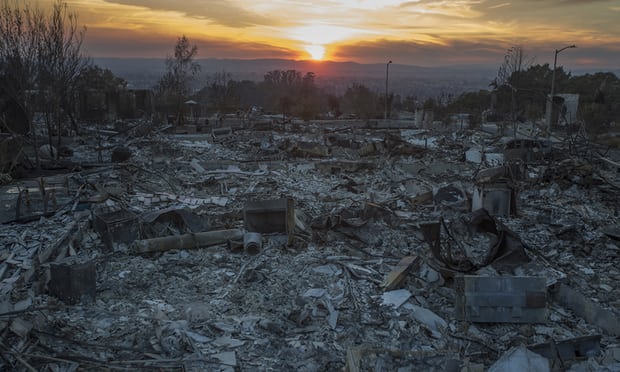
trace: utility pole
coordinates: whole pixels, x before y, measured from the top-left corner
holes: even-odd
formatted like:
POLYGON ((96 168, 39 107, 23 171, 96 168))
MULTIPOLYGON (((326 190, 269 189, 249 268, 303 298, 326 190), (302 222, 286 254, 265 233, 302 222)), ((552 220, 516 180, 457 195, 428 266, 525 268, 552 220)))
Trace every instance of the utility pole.
POLYGON ((552 112, 554 104, 553 100, 555 93, 555 81, 557 62, 557 58, 558 54, 567 49, 572 48, 576 48, 576 45, 570 45, 564 47, 560 49, 556 49, 555 52, 553 69, 552 78, 551 91, 550 96, 547 102, 546 117, 546 129, 547 137, 550 137, 551 130, 552 112))
POLYGON ((387 120, 388 114, 388 87, 389 71, 389 67, 392 63, 391 59, 386 65, 386 72, 385 91, 385 103, 384 120, 387 120))

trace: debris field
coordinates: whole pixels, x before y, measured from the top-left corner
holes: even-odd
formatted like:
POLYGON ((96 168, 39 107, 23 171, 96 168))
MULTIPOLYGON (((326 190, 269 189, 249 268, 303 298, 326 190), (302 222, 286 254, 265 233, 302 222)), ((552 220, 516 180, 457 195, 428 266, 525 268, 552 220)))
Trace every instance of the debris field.
POLYGON ((474 130, 413 129, 408 123, 347 121, 282 123, 267 120, 249 125, 189 131, 137 122, 127 131, 99 130, 68 139, 73 154, 46 175, 9 181, 0 187, 0 341, 2 370, 331 371, 620 371, 619 269, 620 235, 618 154, 570 138, 554 137, 552 153, 531 155, 529 146, 497 163, 484 149, 501 146, 500 135, 474 130), (480 149, 480 158, 472 160, 471 149, 480 149))

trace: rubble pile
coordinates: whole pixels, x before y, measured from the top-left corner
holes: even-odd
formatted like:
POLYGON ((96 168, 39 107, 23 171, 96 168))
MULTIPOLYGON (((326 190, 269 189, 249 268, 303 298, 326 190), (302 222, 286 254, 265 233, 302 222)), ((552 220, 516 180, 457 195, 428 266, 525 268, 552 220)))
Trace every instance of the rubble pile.
POLYGON ((483 151, 475 163, 465 154, 473 145, 497 139, 476 130, 445 133, 355 122, 262 124, 255 128, 228 128, 192 134, 167 133, 162 130, 116 131, 95 129, 72 141, 72 170, 32 180, 13 180, 0 187, 0 328, 1 370, 152 370, 440 371, 525 370, 612 371, 620 369, 619 287, 620 219, 618 208, 618 154, 608 153, 597 159, 577 157, 559 147, 552 158, 519 159, 499 165, 485 163, 483 151))

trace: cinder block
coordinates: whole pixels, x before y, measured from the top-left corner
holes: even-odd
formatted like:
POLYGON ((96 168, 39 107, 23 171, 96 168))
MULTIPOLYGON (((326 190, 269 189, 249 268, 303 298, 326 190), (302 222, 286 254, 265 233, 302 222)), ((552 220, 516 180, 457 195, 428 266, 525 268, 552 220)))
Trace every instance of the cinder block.
POLYGON ((63 261, 50 264, 50 293, 68 304, 76 304, 85 296, 94 301, 96 290, 96 265, 93 261, 78 263, 71 259, 66 259, 63 261))
POLYGON ((576 315, 581 317, 590 323, 600 327, 607 334, 615 336, 620 336, 620 320, 616 313, 605 309, 582 294, 576 291, 570 287, 564 284, 560 284, 553 292, 554 298, 557 301, 563 306, 573 311, 576 315))
POLYGON ((250 232, 267 233, 288 233, 293 225, 289 225, 289 220, 294 216, 293 199, 278 199, 274 200, 250 201, 245 203, 244 210, 244 219, 245 229, 250 232))
POLYGON ((131 243, 140 237, 140 230, 138 218, 135 214, 128 210, 124 209, 110 209, 104 208, 93 212, 93 227, 99 234, 107 249, 112 251, 114 242, 119 243, 131 243))
POLYGON ((506 185, 498 184, 491 185, 480 185, 475 188, 472 200, 472 212, 482 208, 486 209, 490 215, 495 216, 509 217, 516 214, 516 207, 515 202, 516 198, 516 194, 514 190, 506 185))
POLYGON ((233 133, 233 131, 231 127, 224 127, 220 128, 213 128, 211 133, 213 138, 216 139, 222 139, 232 137, 233 133))
POLYGON ((547 300, 547 291, 545 278, 539 277, 503 277, 462 276, 455 279, 455 283, 457 292, 456 305, 457 318, 468 321, 477 322, 537 323, 546 322, 548 317, 547 300))

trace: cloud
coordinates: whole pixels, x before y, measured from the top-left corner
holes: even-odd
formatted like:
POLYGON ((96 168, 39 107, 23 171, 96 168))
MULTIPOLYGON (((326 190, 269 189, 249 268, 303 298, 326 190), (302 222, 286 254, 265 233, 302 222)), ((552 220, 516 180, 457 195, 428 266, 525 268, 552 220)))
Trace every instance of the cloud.
POLYGON ((83 45, 84 51, 91 56, 100 57, 158 57, 162 58, 171 53, 175 40, 174 38, 167 35, 158 35, 154 34, 146 35, 140 32, 108 28, 90 27, 87 32, 83 45))
MULTIPOLYGON (((456 65, 477 65, 495 67, 500 65, 508 48, 515 45, 521 45, 524 49, 525 54, 537 64, 553 63, 553 51, 556 46, 549 45, 547 41, 531 41, 518 43, 500 38, 479 41, 451 40, 443 38, 443 44, 433 44, 408 40, 390 40, 384 39, 340 44, 329 47, 328 52, 330 59, 342 61, 354 61, 362 63, 384 63, 388 60, 393 60, 395 64, 407 64, 425 66, 456 65)), ((160 34, 144 33, 136 31, 91 28, 85 40, 84 48, 87 53, 95 57, 123 57, 164 58, 172 53, 176 37, 160 34)), ((300 59, 300 51, 259 42, 243 42, 222 38, 194 38, 190 40, 198 46, 198 58, 223 58, 256 59, 267 58, 300 59)), ((616 68, 616 61, 620 60, 620 47, 615 42, 597 43, 578 44, 577 48, 563 53, 557 63, 570 71, 584 69, 605 69, 616 68)))
POLYGON ((241 42, 229 40, 215 39, 197 41, 198 49, 204 51, 199 58, 207 58, 211 57, 224 58, 255 59, 269 58, 286 59, 298 59, 300 52, 295 50, 290 49, 257 42, 241 42))
POLYGON ((503 3, 501 3, 496 5, 490 6, 489 9, 496 9, 511 5, 511 3, 507 2, 503 3))
MULTIPOLYGON (((125 57, 148 58, 164 58, 172 54, 177 37, 163 34, 146 33, 135 30, 122 30, 102 28, 90 28, 84 43, 84 49, 88 54, 98 57, 125 57)), ((291 59, 298 58, 299 52, 289 49, 258 42, 241 42, 223 38, 199 38, 195 37, 190 39, 191 43, 198 46, 198 58, 238 58, 243 59, 266 58, 278 58, 291 59)))
POLYGON ((608 3, 612 1, 610 0, 562 0, 561 3, 573 5, 585 5, 595 3, 608 3))
MULTIPOLYGON (((494 65, 499 66, 502 62, 507 49, 517 44, 501 39, 483 41, 445 40, 445 45, 421 43, 404 40, 397 41, 385 40, 380 40, 339 45, 337 50, 333 51, 332 55, 339 60, 352 60, 367 63, 383 63, 388 60, 392 60, 398 64, 410 64, 424 66, 453 65, 462 64, 494 65)), ((616 66, 615 62, 620 58, 620 47, 613 43, 607 44, 587 44, 562 54, 562 58, 558 63, 565 66, 567 70, 581 67, 585 67, 587 60, 587 66, 605 68, 611 68, 616 66)), ((534 64, 553 63, 553 49, 545 42, 529 42, 521 44, 528 59, 532 59, 534 64)))
POLYGON ((202 19, 206 19, 221 25, 238 28, 242 28, 260 25, 274 25, 274 19, 249 11, 230 2, 225 0, 200 0, 180 1, 158 0, 104 0, 107 2, 116 4, 142 7, 158 11, 173 11, 181 13, 189 17, 202 19))
POLYGON ((330 0, 269 0, 254 2, 238 0, 192 0, 174 3, 162 0, 87 0, 98 7, 87 6, 86 0, 80 0, 80 14, 85 15, 89 28, 85 42, 91 55, 162 57, 170 54, 178 35, 185 34, 199 47, 200 58, 304 58, 306 44, 325 44, 328 59, 383 63, 386 56, 402 63, 428 65, 462 63, 500 63, 507 48, 521 44, 531 56, 539 56, 544 63, 555 48, 576 43, 580 49, 562 55, 562 61, 570 62, 579 55, 582 61, 596 61, 601 64, 610 56, 620 59, 614 45, 620 45, 620 29, 613 1, 597 0, 454 0, 433 0, 376 2, 368 1, 359 2, 330 0), (585 55, 585 50, 592 51, 592 55, 585 55))
POLYGON ((339 47, 334 56, 339 59, 348 59, 370 63, 379 63, 388 60, 392 60, 396 63, 411 64, 425 66, 457 64, 491 63, 495 60, 502 61, 502 52, 506 49, 501 45, 488 43, 455 41, 445 41, 444 45, 423 43, 404 40, 397 41, 387 40, 377 40, 369 42, 361 42, 337 46, 339 47))

